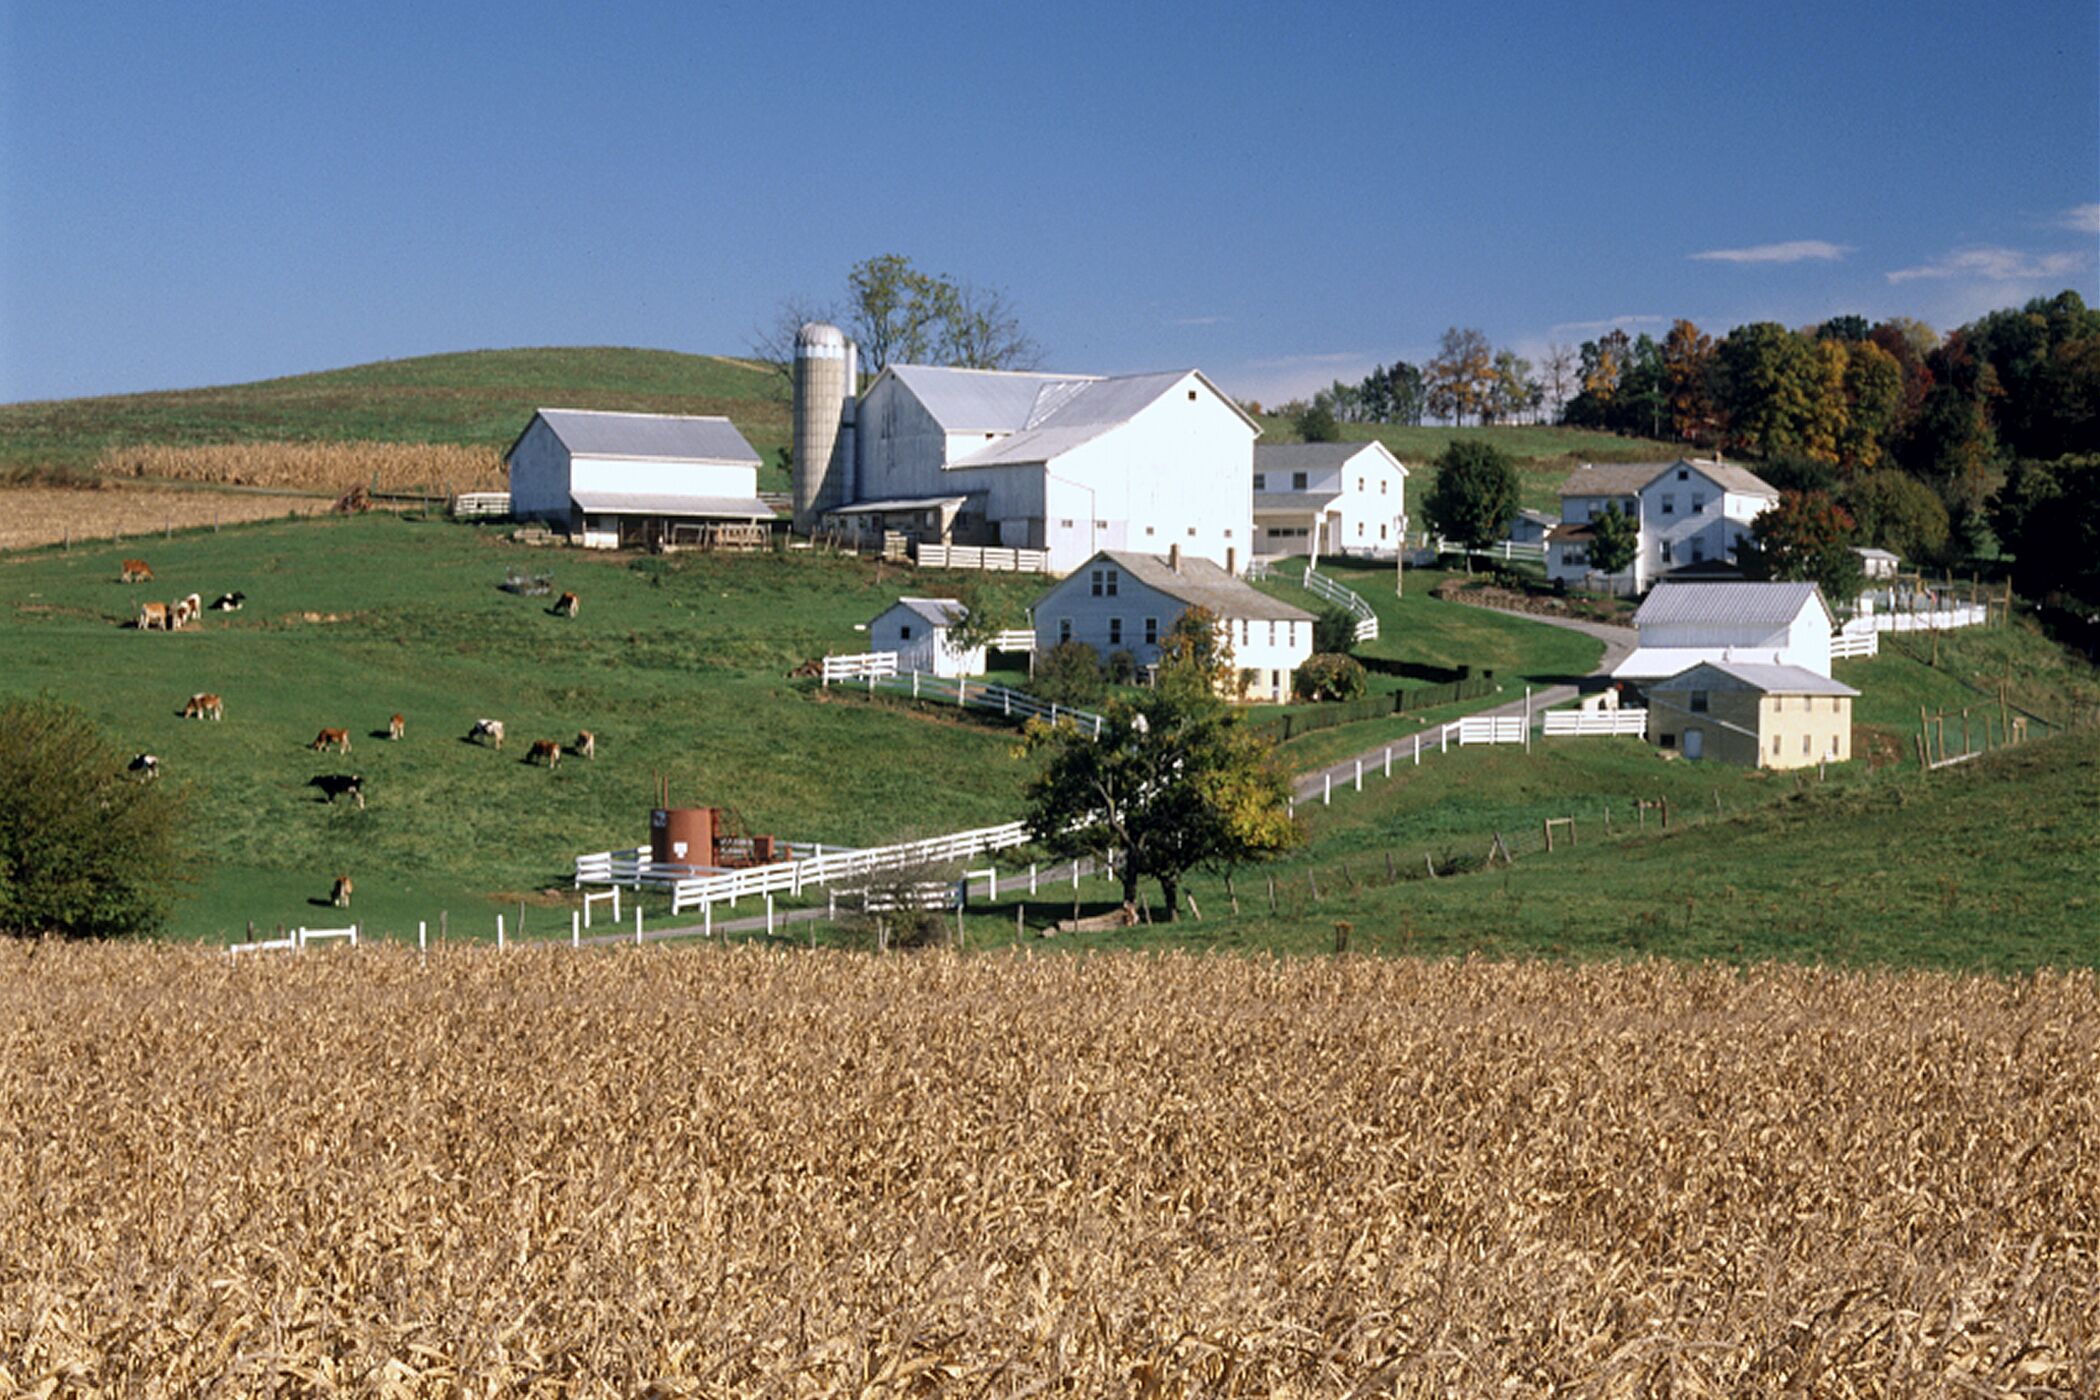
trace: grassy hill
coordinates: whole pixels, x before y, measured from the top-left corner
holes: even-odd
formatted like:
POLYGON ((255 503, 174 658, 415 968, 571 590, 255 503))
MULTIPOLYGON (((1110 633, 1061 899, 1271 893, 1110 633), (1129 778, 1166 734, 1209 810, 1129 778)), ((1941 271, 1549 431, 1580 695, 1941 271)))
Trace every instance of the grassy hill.
POLYGON ((265 441, 331 441, 432 442, 504 449, 536 409, 543 405, 729 416, 768 464, 761 485, 785 487, 785 477, 769 465, 790 437, 785 385, 772 370, 746 360, 655 350, 598 347, 478 351, 417 357, 230 386, 0 405, 0 473, 87 471, 106 448, 150 443, 205 444, 265 441))

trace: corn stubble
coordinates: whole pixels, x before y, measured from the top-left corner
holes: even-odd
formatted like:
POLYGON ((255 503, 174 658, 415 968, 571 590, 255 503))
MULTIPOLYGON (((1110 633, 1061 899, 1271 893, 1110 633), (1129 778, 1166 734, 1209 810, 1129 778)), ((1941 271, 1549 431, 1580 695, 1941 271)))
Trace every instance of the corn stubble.
POLYGON ((0 955, 0 1391, 71 1394, 689 1395, 796 1394, 2091 1394, 2100 1383, 2100 995, 2089 972, 2014 980, 1820 971, 1151 957, 876 956, 705 950, 354 952, 239 961, 181 948, 15 946, 0 955))
POLYGON ((108 477, 140 477, 269 488, 298 488, 337 491, 360 485, 379 491, 429 490, 437 492, 503 488, 508 474, 500 452, 490 448, 441 443, 357 441, 266 441, 201 445, 139 444, 107 448, 96 462, 96 471, 108 477))

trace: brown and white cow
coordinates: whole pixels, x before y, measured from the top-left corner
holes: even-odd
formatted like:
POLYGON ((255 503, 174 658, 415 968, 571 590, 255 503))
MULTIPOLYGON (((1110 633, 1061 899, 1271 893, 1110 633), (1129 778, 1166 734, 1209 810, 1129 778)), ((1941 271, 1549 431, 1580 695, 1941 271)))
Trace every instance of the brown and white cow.
POLYGON ((391 716, 388 727, 388 736, 390 740, 397 741, 403 738, 405 734, 405 718, 401 713, 396 713, 391 716))
POLYGON ((153 580, 153 573, 146 561, 135 559, 126 559, 121 562, 120 575, 120 582, 127 584, 139 582, 149 582, 153 580))
POLYGON ((183 710, 182 717, 187 718, 209 719, 215 721, 223 720, 223 701, 219 695, 211 693, 199 693, 190 697, 183 710))
POLYGON ((563 592, 551 610, 554 615, 570 618, 578 616, 580 605, 578 597, 574 592, 563 592))
POLYGON ((170 630, 178 630, 201 616, 202 606, 201 596, 194 592, 170 606, 170 630))
POLYGON ((542 739, 533 741, 525 761, 529 763, 543 758, 550 769, 558 767, 561 755, 561 747, 556 741, 542 739))
POLYGON ((588 759, 595 759, 595 735, 593 731, 581 730, 572 746, 573 751, 588 759))
POLYGON ((144 601, 139 604, 139 611, 134 626, 139 630, 168 630, 170 617, 168 604, 156 601, 144 601))
POLYGON ((338 908, 346 908, 350 906, 354 885, 351 877, 346 874, 337 875, 333 883, 331 894, 331 903, 338 908))
POLYGON ((499 751, 503 746, 505 734, 504 724, 500 719, 480 718, 475 721, 466 738, 469 742, 488 740, 499 751))
POLYGON ((344 728, 322 728, 308 747, 315 752, 324 751, 333 744, 339 752, 346 753, 351 749, 348 731, 344 728))

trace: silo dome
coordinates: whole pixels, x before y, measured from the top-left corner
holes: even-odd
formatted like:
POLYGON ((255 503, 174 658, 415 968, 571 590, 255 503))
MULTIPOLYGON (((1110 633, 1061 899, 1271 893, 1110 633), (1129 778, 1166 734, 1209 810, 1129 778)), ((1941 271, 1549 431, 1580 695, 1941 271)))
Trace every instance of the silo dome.
POLYGON ((797 334, 797 349, 821 347, 843 351, 846 344, 846 338, 839 328, 831 324, 815 321, 802 324, 797 334))

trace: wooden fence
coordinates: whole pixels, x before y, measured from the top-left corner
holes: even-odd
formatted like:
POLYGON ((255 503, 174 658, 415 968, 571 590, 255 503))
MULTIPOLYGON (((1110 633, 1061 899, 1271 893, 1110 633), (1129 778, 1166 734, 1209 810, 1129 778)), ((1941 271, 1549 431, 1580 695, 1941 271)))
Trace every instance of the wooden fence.
POLYGON ((1585 711, 1570 709, 1546 711, 1543 717, 1543 734, 1550 737, 1567 736, 1587 737, 1602 736, 1645 736, 1647 727, 1647 711, 1643 709, 1585 711))
POLYGON ((895 650, 823 657, 820 683, 826 687, 834 681, 859 680, 873 681, 894 676, 898 673, 899 654, 895 650))
POLYGON ((961 678, 946 679, 915 671, 887 676, 871 676, 868 681, 868 690, 909 696, 914 699, 946 703, 998 713, 1007 718, 1042 718, 1053 724, 1070 719, 1084 736, 1099 738, 1105 720, 1101 714, 1040 699, 998 684, 961 678))
POLYGON ((922 567, 965 569, 1006 572, 1049 573, 1049 555, 1045 550, 951 545, 919 542, 914 545, 914 561, 922 567))
POLYGON ((1325 601, 1337 604, 1349 613, 1354 620, 1353 638, 1359 643, 1377 639, 1379 635, 1379 624, 1376 614, 1361 596, 1327 576, 1320 573, 1308 562, 1303 575, 1303 587, 1325 601))
POLYGON ((511 515, 511 494, 506 491, 460 493, 453 496, 448 507, 449 514, 458 519, 508 519, 511 515))
POLYGON ((1877 656, 1879 649, 1879 630, 1862 630, 1858 631, 1843 631, 1833 635, 1831 641, 1831 656, 1833 660, 1877 656))

